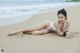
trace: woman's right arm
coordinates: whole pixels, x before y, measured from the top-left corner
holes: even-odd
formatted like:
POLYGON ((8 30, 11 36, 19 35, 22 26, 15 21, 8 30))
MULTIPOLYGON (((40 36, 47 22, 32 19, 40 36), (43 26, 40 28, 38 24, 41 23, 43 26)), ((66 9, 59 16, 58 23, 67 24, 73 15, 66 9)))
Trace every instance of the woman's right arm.
POLYGON ((58 23, 55 23, 55 27, 58 34, 59 35, 61 35, 62 37, 63 33, 62 31, 61 31, 59 26, 58 23))
MULTIPOLYGON (((64 36, 64 32, 60 30, 60 28, 57 22, 55 25, 57 33, 59 34, 57 35, 64 36)), ((73 34, 69 32, 66 32, 66 36, 64 37, 71 38, 73 37, 73 34)), ((67 29, 69 29, 68 27, 67 29)))

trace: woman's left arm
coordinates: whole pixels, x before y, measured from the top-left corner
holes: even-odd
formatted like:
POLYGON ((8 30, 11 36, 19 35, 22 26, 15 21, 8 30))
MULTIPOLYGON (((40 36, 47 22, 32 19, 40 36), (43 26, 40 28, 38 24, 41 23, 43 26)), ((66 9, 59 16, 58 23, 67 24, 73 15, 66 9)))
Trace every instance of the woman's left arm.
POLYGON ((72 38, 73 36, 73 34, 69 32, 70 24, 70 22, 68 20, 67 23, 65 30, 63 32, 67 31, 66 36, 68 38, 72 38))
POLYGON ((63 32, 67 31, 68 33, 70 26, 70 22, 68 21, 67 20, 66 27, 63 32))

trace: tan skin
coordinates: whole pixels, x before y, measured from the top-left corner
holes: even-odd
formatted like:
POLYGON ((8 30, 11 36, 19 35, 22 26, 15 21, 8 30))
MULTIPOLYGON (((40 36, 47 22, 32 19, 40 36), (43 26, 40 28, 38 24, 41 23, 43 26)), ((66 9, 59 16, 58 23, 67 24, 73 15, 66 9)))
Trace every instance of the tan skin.
MULTIPOLYGON (((45 22, 43 23, 42 23, 38 25, 31 28, 28 28, 24 29, 14 32, 10 33, 9 36, 14 35, 18 33, 22 33, 20 32, 24 33, 23 32, 33 33, 31 34, 36 34, 40 35, 48 33, 52 30, 51 29, 49 26, 50 26, 50 22, 45 22)), ((63 35, 63 31, 61 30, 65 27, 64 26, 66 22, 66 27, 64 31, 66 30, 67 32, 68 30, 67 35, 66 37, 71 38, 72 36, 72 35, 69 31, 70 24, 69 21, 66 20, 64 15, 63 14, 59 14, 58 17, 58 21, 54 23, 55 29, 56 27, 56 33, 57 31, 58 35, 62 36, 63 35), (61 24, 61 28, 60 26, 61 24)))

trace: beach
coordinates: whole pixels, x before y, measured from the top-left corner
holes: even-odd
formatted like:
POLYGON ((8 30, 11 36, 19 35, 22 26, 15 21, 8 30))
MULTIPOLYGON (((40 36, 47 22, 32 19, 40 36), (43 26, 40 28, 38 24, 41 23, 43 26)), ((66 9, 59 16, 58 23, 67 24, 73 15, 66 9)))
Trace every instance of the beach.
MULTIPOLYGON (((6 53, 80 53, 80 41, 79 43, 80 38, 80 34, 74 34, 74 36, 72 39, 64 38, 66 37, 61 37, 54 33, 49 33, 44 35, 40 35, 24 34, 25 35, 21 34, 22 33, 12 36, 7 36, 9 32, 10 33, 12 31, 21 29, 26 28, 32 27, 38 24, 42 23, 46 21, 52 21, 56 22, 57 18, 57 11, 59 10, 54 10, 56 11, 50 11, 38 14, 32 15, 33 16, 29 19, 22 22, 21 22, 14 24, 4 26, 0 27, 0 48, 4 48, 5 52, 6 53)), ((80 18, 80 5, 75 5, 77 6, 73 6, 67 7, 65 8, 67 12, 68 16, 67 15, 69 22, 70 20, 70 31, 73 32, 80 32, 80 24, 79 26, 80 20, 79 22, 80 18)))

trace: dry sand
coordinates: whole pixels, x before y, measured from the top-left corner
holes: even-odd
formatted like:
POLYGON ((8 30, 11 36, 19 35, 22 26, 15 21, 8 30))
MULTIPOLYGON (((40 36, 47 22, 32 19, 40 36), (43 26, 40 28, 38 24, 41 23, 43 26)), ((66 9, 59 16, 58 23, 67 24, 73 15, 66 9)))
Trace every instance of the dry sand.
MULTIPOLYGON (((57 11, 50 11, 52 12, 48 12, 34 15, 29 20, 19 23, 7 26, 0 27, 0 48, 4 48, 5 49, 5 53, 80 53, 80 40, 79 42, 80 38, 80 34, 76 34, 75 33, 74 38, 70 39, 64 38, 66 37, 61 37, 53 33, 51 33, 43 35, 34 35, 26 34, 24 35, 20 34, 12 36, 7 36, 7 34, 14 30, 19 30, 19 29, 31 27, 36 25, 37 24, 42 23, 46 21, 51 20, 56 21, 57 19, 57 15, 56 17, 57 11)), ((73 6, 71 7, 65 8, 68 14, 68 20, 69 20, 71 24, 70 31, 75 32, 80 32, 80 23, 79 25, 80 21, 80 6, 73 6)))

